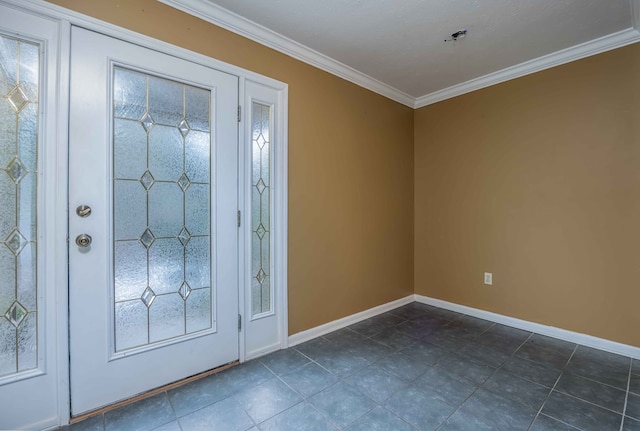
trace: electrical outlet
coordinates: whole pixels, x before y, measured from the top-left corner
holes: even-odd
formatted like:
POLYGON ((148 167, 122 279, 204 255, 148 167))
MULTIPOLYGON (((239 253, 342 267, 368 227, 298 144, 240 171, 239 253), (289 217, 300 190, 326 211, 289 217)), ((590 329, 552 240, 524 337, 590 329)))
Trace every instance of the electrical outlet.
POLYGON ((484 274, 484 284, 487 285, 492 285, 492 273, 486 272, 484 274))

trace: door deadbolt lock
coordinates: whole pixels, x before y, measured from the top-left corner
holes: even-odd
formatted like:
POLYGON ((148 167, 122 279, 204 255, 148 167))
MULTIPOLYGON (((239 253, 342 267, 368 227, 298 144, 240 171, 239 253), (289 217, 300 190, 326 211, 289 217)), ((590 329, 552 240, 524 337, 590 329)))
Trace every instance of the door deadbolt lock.
POLYGON ((89 235, 85 234, 81 234, 77 236, 75 241, 77 246, 80 247, 85 248, 90 246, 92 242, 92 237, 89 235))
POLYGON ((77 215, 83 218, 85 218, 91 215, 92 210, 91 207, 90 207, 86 205, 81 205, 77 207, 76 210, 77 215))

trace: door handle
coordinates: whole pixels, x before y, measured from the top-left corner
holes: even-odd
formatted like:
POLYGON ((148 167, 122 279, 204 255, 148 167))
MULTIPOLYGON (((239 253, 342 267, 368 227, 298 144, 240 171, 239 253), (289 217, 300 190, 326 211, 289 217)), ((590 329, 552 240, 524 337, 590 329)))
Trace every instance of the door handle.
POLYGON ((90 235, 86 234, 81 234, 76 237, 75 242, 77 246, 82 248, 86 248, 90 246, 92 242, 92 238, 90 235))

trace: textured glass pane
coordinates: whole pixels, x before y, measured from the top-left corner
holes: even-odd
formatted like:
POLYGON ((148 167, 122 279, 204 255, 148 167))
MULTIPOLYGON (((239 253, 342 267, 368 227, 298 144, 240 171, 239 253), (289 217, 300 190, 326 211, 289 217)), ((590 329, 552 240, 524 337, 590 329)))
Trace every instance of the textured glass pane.
POLYGON ((37 45, 25 42, 20 42, 20 49, 19 76, 20 85, 26 95, 30 101, 37 102, 38 100, 39 63, 39 48, 37 45))
POLYGON ((35 313, 29 313, 20 324, 17 329, 18 339, 18 345, 17 349, 18 353, 18 371, 22 371, 34 368, 37 366, 37 321, 35 313))
POLYGON ((211 92, 170 80, 117 68, 115 74, 114 97, 115 115, 132 119, 114 119, 114 206, 116 315, 133 317, 116 319, 117 351, 185 335, 186 328, 185 313, 189 302, 194 322, 190 326, 194 331, 210 327, 211 316, 210 301, 204 305, 196 303, 203 293, 192 296, 194 291, 211 286, 210 225, 210 135, 200 130, 209 130, 211 92), (124 328, 127 322, 131 322, 132 328, 124 328))
POLYGON ((1 316, 0 321, 0 376, 2 376, 17 372, 17 350, 16 329, 8 320, 1 316))
POLYGON ((178 293, 163 295, 158 296, 149 310, 149 328, 150 342, 156 342, 179 336, 185 334, 185 308, 184 301, 178 293))
POLYGON ((157 181, 175 181, 182 175, 184 168, 184 144, 182 135, 176 127, 160 126, 160 125, 153 128, 149 133, 149 170, 157 181))
POLYGON ((18 59, 18 41, 14 39, 5 37, 0 37, 0 95, 5 95, 17 84, 18 59))
POLYGON ((192 237, 186 248, 186 280, 192 289, 196 289, 204 287, 211 287, 211 266, 210 243, 210 238, 206 236, 204 237, 192 237))
POLYGON ((147 169, 147 137, 146 133, 139 122, 135 121, 120 119, 116 119, 114 123, 114 178, 139 180, 147 169))
POLYGON ((162 183, 156 182, 148 192, 149 204, 149 226, 156 237, 176 237, 180 232, 184 224, 183 219, 183 193, 177 183, 162 183))
POLYGON ((147 344, 148 342, 148 308, 139 300, 134 300, 115 304, 116 350, 119 351, 147 344))
POLYGON ((6 168, 6 167, 16 155, 17 141, 17 119, 15 111, 11 107, 9 103, 4 99, 0 97, 0 168, 6 168))
POLYGON ((140 120, 147 110, 147 103, 146 99, 147 89, 147 79, 144 74, 119 68, 116 68, 114 79, 114 110, 115 117, 120 117, 135 120, 140 120))
POLYGON ((270 257, 270 144, 269 140, 271 119, 270 120, 271 107, 253 102, 252 107, 252 117, 251 121, 252 127, 252 185, 251 194, 252 252, 251 260, 252 264, 251 299, 253 315, 271 311, 270 257))
POLYGON ((148 95, 149 105, 149 112, 153 117, 157 123, 177 127, 184 117, 184 85, 176 82, 161 78, 153 77, 149 77, 149 91, 148 95))
POLYGON ((37 242, 36 208, 37 202, 38 89, 39 83, 39 64, 40 46, 0 35, 0 322, 0 375, 37 368, 37 242))
POLYGON ((36 311, 36 276, 37 272, 36 267, 36 247, 35 243, 28 243, 16 258, 17 272, 18 281, 17 288, 18 301, 29 311, 36 311))
POLYGON ((140 241, 116 241, 114 251, 115 258, 114 262, 115 282, 115 300, 120 301, 139 298, 147 286, 148 282, 147 273, 147 251, 140 241))
POLYGON ((37 104, 30 103, 22 109, 18 116, 18 138, 19 148, 18 154, 20 159, 29 171, 36 171, 37 143, 37 104))
POLYGON ((138 181, 124 180, 116 180, 114 186, 114 218, 115 240, 131 240, 140 238, 147 226, 146 193, 143 187, 138 181))
POLYGON ((186 317, 187 333, 198 331, 211 328, 212 323, 211 304, 211 288, 206 288, 192 291, 186 303, 186 317))
POLYGON ((208 185, 200 184, 192 184, 190 188, 186 192, 186 226, 192 235, 209 235, 210 231, 210 189, 208 185))
POLYGON ((15 300, 16 280, 16 260, 14 255, 7 247, 0 245, 0 267, 2 270, 2 276, 0 276, 0 320, 15 300))
POLYGON ((210 150, 211 146, 209 133, 195 131, 191 131, 185 139, 186 155, 186 173, 192 182, 199 182, 208 183, 210 178, 210 150))
POLYGON ((184 248, 180 242, 174 238, 168 239, 157 239, 149 250, 149 285, 157 295, 170 292, 177 292, 184 280, 184 248))
POLYGON ((36 241, 36 209, 35 205, 36 199, 36 184, 37 178, 34 173, 29 173, 21 180, 17 187, 18 193, 18 197, 17 226, 22 235, 29 241, 36 241))
POLYGON ((211 96, 210 91, 188 86, 186 87, 186 108, 187 118, 189 118, 189 123, 192 129, 208 132, 210 131, 210 98, 211 96))
POLYGON ((16 225, 16 211, 15 207, 16 199, 16 186, 6 173, 2 170, 0 170, 0 241, 4 240, 14 229, 16 225))

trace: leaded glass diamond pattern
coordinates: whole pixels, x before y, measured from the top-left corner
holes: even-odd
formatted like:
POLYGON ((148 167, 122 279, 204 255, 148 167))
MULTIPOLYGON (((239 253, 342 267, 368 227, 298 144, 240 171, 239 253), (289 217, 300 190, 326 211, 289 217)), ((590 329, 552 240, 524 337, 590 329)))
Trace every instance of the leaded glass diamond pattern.
POLYGON ((154 184, 155 180, 153 176, 150 172, 149 170, 146 170, 140 179, 140 182, 146 190, 149 190, 152 186, 154 184))
POLYGON ((19 302, 15 301, 8 310, 5 314, 5 318, 7 319, 17 328, 27 315, 27 311, 19 302))
POLYGON ((13 230, 5 240, 6 245, 17 257, 24 248, 28 242, 26 238, 17 230, 13 230))
POLYGON ((189 232, 186 228, 182 228, 182 229, 178 235, 178 238, 184 247, 186 247, 189 242, 191 238, 191 236, 189 232))
POLYGON ((178 292, 182 299, 186 301, 192 290, 189 285, 186 282, 182 284, 178 292))
POLYGON ((148 227, 143 233, 140 238, 140 240, 142 243, 147 249, 151 247, 151 246, 155 240, 155 237, 148 227))
POLYGON ((262 241, 262 239, 266 233, 266 230, 262 224, 260 224, 256 230, 256 234, 262 241))
POLYGON ((181 82, 116 66, 113 85, 113 122, 120 127, 113 135, 113 172, 114 231, 119 233, 114 240, 114 311, 115 351, 120 352, 137 348, 211 328, 213 324, 210 253, 211 243, 209 210, 211 206, 211 187, 209 176, 211 169, 211 147, 200 142, 211 143, 211 135, 202 126, 202 119, 209 121, 213 99, 211 91, 190 86, 181 82))
POLYGON ((186 191, 189 187, 191 183, 188 177, 185 173, 183 173, 178 180, 178 184, 183 191, 186 191))
POLYGON ((140 299, 144 303, 147 308, 150 308, 154 301, 156 297, 156 296, 155 292, 149 287, 147 287, 144 291, 140 299))
POLYGON ((0 164, 0 274, 0 378, 37 368, 39 353, 40 327, 36 326, 39 301, 37 272, 40 267, 38 259, 38 226, 35 216, 38 212, 39 192, 37 169, 40 153, 38 147, 41 140, 39 134, 39 113, 38 104, 40 85, 40 63, 41 45, 0 34, 0 89, 0 164))
POLYGON ((8 176, 17 184, 28 174, 27 169, 23 162, 17 157, 16 157, 7 165, 6 170, 8 176))
POLYGON ((18 84, 7 94, 7 100, 14 111, 18 113, 26 106, 29 101, 27 97, 22 89, 18 84))
POLYGON ((142 125, 146 132, 150 132, 155 123, 155 122, 152 116, 147 112, 140 120, 142 125))
POLYGON ((262 268, 261 268, 256 276, 257 281, 261 284, 263 284, 264 280, 266 279, 267 275, 262 268))
POLYGON ((190 130, 190 127, 188 123, 184 118, 178 125, 178 128, 183 137, 186 137, 190 130))
POLYGON ((262 194, 266 188, 267 187, 263 180, 261 178, 256 185, 256 187, 259 193, 262 194))
POLYGON ((269 312, 272 308, 272 295, 269 277, 270 269, 270 187, 270 145, 269 141, 271 122, 271 107, 253 101, 252 106, 251 130, 252 142, 252 195, 251 199, 252 205, 252 268, 253 278, 251 298, 253 315, 269 312))

